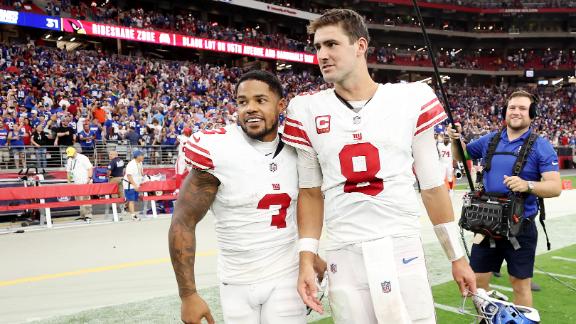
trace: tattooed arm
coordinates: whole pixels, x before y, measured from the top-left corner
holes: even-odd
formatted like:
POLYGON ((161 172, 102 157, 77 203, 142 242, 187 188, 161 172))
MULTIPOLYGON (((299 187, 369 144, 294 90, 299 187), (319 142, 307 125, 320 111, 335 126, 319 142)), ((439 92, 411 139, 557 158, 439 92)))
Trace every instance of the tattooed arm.
POLYGON ((179 289, 179 294, 182 301, 181 318, 184 323, 201 323, 202 318, 206 318, 209 323, 214 323, 210 310, 202 298, 197 294, 194 275, 194 268, 196 248, 195 228, 197 223, 203 218, 213 202, 220 183, 218 179, 210 173, 192 170, 184 182, 174 209, 174 213, 169 231, 169 246, 170 254, 179 289))

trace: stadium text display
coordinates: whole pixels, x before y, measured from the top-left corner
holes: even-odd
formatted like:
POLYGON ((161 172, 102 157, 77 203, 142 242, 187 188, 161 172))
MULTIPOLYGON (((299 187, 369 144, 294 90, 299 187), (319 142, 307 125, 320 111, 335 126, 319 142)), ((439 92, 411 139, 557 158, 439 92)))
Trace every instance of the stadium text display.
POLYGON ((61 31, 61 18, 57 17, 41 15, 31 13, 0 9, 0 23, 11 24, 21 26, 53 30, 57 31, 61 31))
POLYGON ((167 32, 103 24, 68 18, 54 17, 8 10, 0 10, 0 23, 12 24, 21 26, 53 30, 85 35, 152 43, 160 45, 174 46, 221 52, 269 59, 280 60, 310 64, 316 64, 317 60, 315 55, 307 53, 281 50, 211 39, 200 38, 167 32))

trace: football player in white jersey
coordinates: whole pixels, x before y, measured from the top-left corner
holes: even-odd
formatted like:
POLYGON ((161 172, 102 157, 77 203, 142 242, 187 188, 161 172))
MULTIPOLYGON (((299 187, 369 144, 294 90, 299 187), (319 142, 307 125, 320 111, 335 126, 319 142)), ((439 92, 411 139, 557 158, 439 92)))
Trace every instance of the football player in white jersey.
POLYGON ((298 215, 300 263, 298 290, 305 303, 316 311, 323 312, 318 298, 312 262, 315 258, 324 220, 329 241, 326 247, 326 258, 329 268, 329 298, 335 323, 435 323, 434 307, 426 270, 419 230, 419 205, 414 186, 413 164, 422 190, 421 197, 438 238, 452 265, 452 272, 462 294, 475 290, 475 278, 461 247, 450 199, 443 184, 433 131, 434 126, 446 118, 443 108, 431 88, 423 83, 401 84, 378 84, 372 80, 367 69, 366 54, 368 49, 369 35, 363 18, 352 10, 333 8, 311 23, 308 30, 314 34, 314 42, 321 71, 326 82, 334 83, 334 89, 295 97, 289 104, 283 139, 288 144, 297 148, 299 181, 298 215))
MULTIPOLYGON (((195 227, 210 208, 213 213, 219 248, 218 275, 220 282, 220 299, 225 322, 242 324, 277 323, 284 324, 305 323, 306 309, 296 290, 298 267, 296 212, 296 201, 298 192, 296 154, 293 148, 283 144, 278 134, 278 116, 286 107, 280 82, 273 74, 262 71, 251 71, 241 77, 236 87, 236 100, 238 108, 240 126, 232 125, 222 128, 193 134, 184 147, 186 158, 193 168, 182 186, 169 232, 170 252, 182 302, 181 315, 183 323, 201 323, 203 317, 210 323, 215 323, 207 305, 197 293, 194 274, 195 248, 195 227)), ((318 268, 318 272, 323 274, 323 269, 318 268)))
POLYGON ((443 137, 443 141, 438 143, 437 147, 438 149, 438 153, 441 164, 441 169, 442 169, 441 173, 448 183, 449 191, 452 195, 454 184, 454 174, 452 149, 450 139, 448 135, 444 133, 443 137))

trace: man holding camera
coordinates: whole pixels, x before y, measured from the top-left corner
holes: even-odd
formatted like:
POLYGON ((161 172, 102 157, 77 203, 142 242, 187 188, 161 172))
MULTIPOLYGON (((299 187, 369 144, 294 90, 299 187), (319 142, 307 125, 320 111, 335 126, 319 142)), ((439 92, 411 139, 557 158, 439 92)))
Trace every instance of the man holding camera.
MULTIPOLYGON (((482 159, 484 165, 491 163, 490 168, 484 170, 482 183, 486 193, 511 194, 525 198, 518 233, 509 239, 495 239, 476 234, 471 253, 470 264, 476 275, 478 287, 488 290, 492 272, 499 272, 503 261, 506 260, 511 284, 514 291, 514 304, 532 307, 531 280, 533 273, 537 239, 537 229, 534 220, 539 208, 538 198, 546 198, 559 196, 561 192, 561 183, 557 155, 550 143, 540 136, 534 139, 532 146, 526 155, 524 166, 520 170, 518 176, 512 176, 517 157, 522 155, 522 146, 527 144, 532 133, 531 122, 536 116, 537 98, 528 92, 519 90, 511 94, 502 112, 507 126, 500 132, 493 132, 467 144, 462 143, 466 159, 482 159), (499 136, 491 159, 487 159, 493 136, 499 136)), ((455 160, 463 161, 456 146, 461 136, 461 126, 456 122, 456 130, 449 126, 448 132, 451 139, 455 160)))

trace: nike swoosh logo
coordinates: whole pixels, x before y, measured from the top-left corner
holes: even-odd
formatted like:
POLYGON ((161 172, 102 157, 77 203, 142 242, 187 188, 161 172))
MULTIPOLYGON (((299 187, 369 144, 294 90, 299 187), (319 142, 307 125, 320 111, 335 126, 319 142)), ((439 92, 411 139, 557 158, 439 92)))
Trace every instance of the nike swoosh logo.
POLYGON ((558 162, 552 162, 552 165, 558 165, 558 162))
POLYGON ((414 260, 418 258, 419 257, 413 257, 411 258, 403 258, 402 261, 404 264, 407 264, 414 260))

